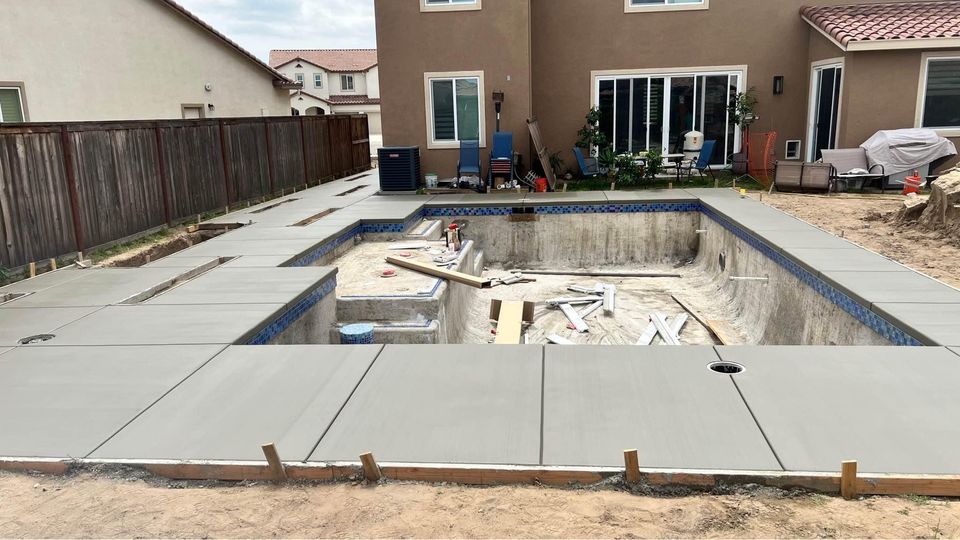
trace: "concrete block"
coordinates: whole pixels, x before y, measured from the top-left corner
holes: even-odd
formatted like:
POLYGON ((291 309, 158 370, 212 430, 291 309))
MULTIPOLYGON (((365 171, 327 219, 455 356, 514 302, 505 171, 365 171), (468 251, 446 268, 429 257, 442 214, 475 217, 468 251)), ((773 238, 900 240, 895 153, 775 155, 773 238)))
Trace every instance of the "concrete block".
POLYGON ((428 347, 409 345, 387 345, 312 455, 310 461, 356 461, 362 452, 373 451, 379 461, 497 464, 535 464, 539 462, 542 346, 497 346, 495 355, 490 346, 438 345, 428 347))
POLYGON ((73 267, 66 267, 53 272, 48 272, 40 274, 33 278, 22 280, 0 288, 0 294, 10 293, 37 292, 65 283, 78 279, 86 277, 101 270, 100 268, 77 269, 73 267))
POLYGON ((955 450, 960 441, 960 397, 955 382, 960 376, 960 363, 955 355, 943 348, 907 347, 717 347, 718 353, 724 360, 745 365, 745 372, 732 376, 785 468, 794 471, 838 471, 842 460, 857 460, 860 471, 911 474, 960 474, 960 457, 955 450))
POLYGON ((37 308, 15 309, 0 309, 0 346, 14 346, 18 344, 20 339, 35 335, 55 333, 63 326, 80 319, 102 308, 98 307, 83 307, 79 308, 37 308))
POLYGON ((172 391, 93 454, 93 458, 126 459, 220 460, 263 460, 261 444, 275 442, 283 461, 305 460, 382 349, 381 345, 368 346, 248 346, 230 347, 172 391))
POLYGON ((524 201, 524 206, 543 206, 563 204, 595 204, 599 205, 606 204, 608 200, 604 192, 600 191, 572 191, 568 192, 528 193, 524 201))
POLYGON ((192 257, 203 256, 223 257, 245 255, 271 255, 276 256, 280 255, 295 256, 308 253, 324 243, 323 239, 283 240, 277 240, 257 242, 245 241, 231 241, 217 238, 192 247, 177 254, 178 257, 188 256, 192 257))
POLYGON ((151 305, 224 304, 256 304, 261 303, 290 305, 311 292, 336 275, 336 267, 306 267, 304 268, 217 268, 180 286, 165 292, 145 302, 151 305))
POLYGON ((189 269, 181 268, 106 268, 51 287, 0 306, 0 310, 14 308, 103 306, 120 302, 134 295, 185 273, 189 269))
POLYGON ((873 304, 871 309, 885 319, 909 333, 926 345, 937 345, 960 346, 960 304, 954 303, 881 303, 873 304))
POLYGON ((580 346, 576 347, 547 347, 545 355, 543 451, 544 465, 591 466, 622 466, 624 449, 637 448, 642 467, 760 470, 780 470, 779 465, 729 377, 709 370, 707 365, 719 360, 712 347, 681 347, 580 346))
POLYGON ((938 281, 915 272, 861 272, 829 271, 821 273, 827 282, 867 305, 878 303, 960 303, 960 291, 938 281))
POLYGON ((690 193, 688 190, 680 189, 667 190, 663 189, 656 189, 654 190, 626 191, 608 191, 604 192, 608 203, 625 203, 627 204, 649 202, 688 202, 693 203, 698 202, 698 198, 690 193))
POLYGON ((825 250, 817 248, 788 248, 783 251, 794 260, 808 269, 816 273, 835 271, 864 272, 912 272, 909 268, 863 248, 857 247, 825 250))
MULTIPOLYGON (((27 457, 84 458, 136 416, 219 352, 221 346, 117 347, 31 347, 18 348, 0 356, 0 425, 0 455, 8 457, 27 457)), ((143 444, 152 444, 156 441, 148 437, 143 444)))

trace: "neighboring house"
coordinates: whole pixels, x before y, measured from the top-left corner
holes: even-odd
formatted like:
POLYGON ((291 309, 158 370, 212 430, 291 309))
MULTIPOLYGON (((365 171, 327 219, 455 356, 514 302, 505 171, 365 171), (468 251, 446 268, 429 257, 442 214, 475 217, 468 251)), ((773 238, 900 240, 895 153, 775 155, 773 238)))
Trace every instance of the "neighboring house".
POLYGON ((532 155, 525 119, 537 116, 547 147, 561 152, 568 166, 577 169, 571 150, 590 106, 600 107, 603 127, 618 152, 657 148, 674 151, 686 129, 697 129, 719 144, 712 162, 721 167, 742 144, 727 110, 732 96, 753 87, 759 102, 753 130, 778 132, 777 158, 784 159, 787 140, 800 147, 799 158, 815 158, 821 148, 857 146, 877 130, 913 127, 934 127, 947 137, 960 137, 960 1, 930 0, 896 4, 867 0, 851 6, 848 0, 375 0, 382 83, 384 136, 386 145, 420 145, 425 169, 451 176, 456 167, 460 139, 477 139, 489 150, 495 119, 492 92, 504 92, 502 130, 514 132, 514 144, 529 166, 532 155), (827 7, 804 8, 808 3, 827 7))
POLYGON ((362 113, 367 115, 371 140, 371 151, 375 153, 382 139, 378 58, 376 49, 314 49, 310 50, 273 50, 270 54, 270 65, 291 79, 303 82, 303 89, 290 91, 290 107, 294 115, 351 114, 362 113))
POLYGON ((288 94, 294 83, 171 0, 4 0, 0 28, 0 122, 41 122, 164 119, 281 115, 290 116, 288 94))

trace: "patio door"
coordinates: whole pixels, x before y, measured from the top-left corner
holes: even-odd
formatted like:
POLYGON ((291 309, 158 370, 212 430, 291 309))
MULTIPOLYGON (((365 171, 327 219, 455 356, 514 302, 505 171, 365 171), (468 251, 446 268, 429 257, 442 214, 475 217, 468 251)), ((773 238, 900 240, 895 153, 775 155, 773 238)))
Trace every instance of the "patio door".
POLYGON ((727 164, 728 156, 738 150, 740 135, 730 118, 728 105, 740 88, 743 76, 738 72, 661 74, 651 71, 630 75, 598 76, 595 85, 596 104, 601 112, 600 128, 606 134, 616 153, 634 153, 656 148, 667 154, 682 151, 683 136, 687 131, 696 130, 703 132, 706 140, 716 140, 717 146, 711 164, 723 166, 727 164))
POLYGON ((823 149, 836 149, 842 84, 843 68, 843 63, 829 63, 814 66, 811 75, 811 100, 808 127, 808 160, 815 161, 821 158, 823 149))

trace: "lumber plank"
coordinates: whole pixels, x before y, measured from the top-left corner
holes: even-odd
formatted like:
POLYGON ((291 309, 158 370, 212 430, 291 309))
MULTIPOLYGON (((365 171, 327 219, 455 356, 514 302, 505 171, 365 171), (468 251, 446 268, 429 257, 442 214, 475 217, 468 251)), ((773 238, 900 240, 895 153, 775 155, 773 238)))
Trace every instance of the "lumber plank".
POLYGON ((718 338, 722 345, 734 345, 740 342, 736 337, 737 333, 728 321, 722 320, 708 320, 706 327, 718 338))
POLYGON ((856 461, 843 461, 841 465, 841 475, 840 486, 841 496, 845 499, 849 500, 858 497, 857 474, 857 470, 858 466, 856 461))
POLYGON ((492 283, 491 280, 456 271, 446 269, 423 263, 391 256, 386 258, 386 262, 406 269, 416 271, 425 274, 463 284, 477 288, 490 288, 492 283))
POLYGON ((496 344, 521 344, 524 307, 524 301, 502 301, 500 306, 497 327, 497 333, 494 342, 496 344))
POLYGON ((566 276, 589 277, 612 277, 635 278, 679 278, 684 277, 680 274, 673 273, 627 272, 603 271, 562 271, 540 270, 512 270, 515 272, 534 275, 553 275, 566 276))
POLYGON ((382 475, 380 467, 378 466, 372 453, 368 452, 360 455, 360 458, 365 479, 371 482, 376 482, 381 479, 382 475))
POLYGON ((274 443, 271 443, 262 445, 262 449, 275 483, 281 483, 287 480, 287 476, 282 462, 280 458, 276 447, 274 443))
POLYGON ((569 304, 560 304, 560 309, 573 325, 578 332, 583 333, 587 332, 589 328, 574 308, 569 304))
POLYGON ((641 481, 641 475, 638 456, 638 450, 634 449, 624 450, 625 472, 625 480, 629 483, 634 484, 641 481))
POLYGON ((709 325, 707 320, 696 309, 685 300, 680 297, 676 295, 671 295, 671 298, 676 302, 687 312, 697 320, 700 324, 709 329, 709 325))
POLYGON ((659 334, 666 344, 675 346, 680 345, 679 338, 672 332, 672 328, 667 323, 665 315, 661 313, 655 313, 651 315, 651 319, 656 327, 659 334))

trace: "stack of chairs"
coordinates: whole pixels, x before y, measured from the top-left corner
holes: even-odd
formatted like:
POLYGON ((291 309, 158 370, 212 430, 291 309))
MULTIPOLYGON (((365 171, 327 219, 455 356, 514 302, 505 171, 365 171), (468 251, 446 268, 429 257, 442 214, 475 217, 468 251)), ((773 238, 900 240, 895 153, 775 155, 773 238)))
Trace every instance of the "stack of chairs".
POLYGON ((493 136, 493 147, 490 156, 490 162, 488 170, 488 185, 493 186, 493 181, 494 177, 502 177, 506 178, 508 182, 519 179, 515 168, 513 148, 513 136, 511 132, 496 132, 493 136))

